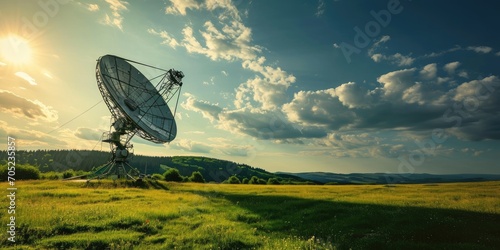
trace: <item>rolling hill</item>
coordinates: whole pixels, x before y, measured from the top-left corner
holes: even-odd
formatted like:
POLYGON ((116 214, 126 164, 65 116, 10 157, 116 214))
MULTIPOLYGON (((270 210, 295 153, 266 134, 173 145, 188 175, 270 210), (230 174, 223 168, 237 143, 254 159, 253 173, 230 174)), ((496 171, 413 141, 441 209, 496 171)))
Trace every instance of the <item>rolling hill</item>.
POLYGON ((462 182, 487 181, 500 180, 500 175, 484 174, 450 174, 446 175, 426 174, 407 174, 369 173, 362 173, 342 174, 323 172, 286 173, 284 172, 279 172, 279 174, 283 174, 292 175, 320 183, 343 184, 408 184, 431 183, 462 182))

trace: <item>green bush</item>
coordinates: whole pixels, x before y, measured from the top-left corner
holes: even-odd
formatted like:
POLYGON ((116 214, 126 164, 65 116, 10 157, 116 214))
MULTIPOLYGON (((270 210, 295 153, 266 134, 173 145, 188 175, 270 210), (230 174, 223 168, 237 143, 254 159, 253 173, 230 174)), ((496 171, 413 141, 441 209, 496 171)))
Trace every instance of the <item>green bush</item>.
POLYGON ((183 181, 183 177, 182 177, 177 169, 173 168, 170 168, 172 169, 168 169, 164 174, 164 177, 165 181, 181 182, 183 181))
MULTIPOLYGON (((30 165, 26 165, 18 164, 20 165, 16 165, 14 170, 11 170, 16 174, 10 177, 12 177, 16 180, 35 180, 40 179, 40 171, 35 167, 30 165)), ((9 170, 6 165, 0 167, 0 180, 3 181, 7 181, 9 174, 9 170)))
POLYGON ((242 183, 243 184, 248 184, 249 183, 249 179, 247 178, 243 178, 242 183))
POLYGON ((229 177, 227 181, 228 184, 241 184, 241 182, 237 176, 236 175, 232 175, 234 176, 229 177))
POLYGON ((198 171, 194 171, 191 176, 190 178, 189 176, 189 181, 199 183, 205 183, 205 180, 202 174, 198 171))
POLYGON ((252 176, 248 183, 249 184, 259 184, 259 178, 255 176, 252 176))
POLYGON ((269 178, 267 182, 268 185, 279 185, 280 183, 280 181, 276 178, 269 178))
POLYGON ((164 176, 160 174, 156 173, 154 174, 152 174, 152 179, 161 180, 165 179, 164 178, 164 176))
POLYGON ((71 177, 75 176, 75 172, 71 169, 69 170, 68 170, 64 172, 63 173, 63 179, 71 178, 71 177))
POLYGON ((61 174, 53 171, 52 171, 45 173, 41 173, 41 179, 48 180, 57 180, 61 178, 62 176, 61 174))

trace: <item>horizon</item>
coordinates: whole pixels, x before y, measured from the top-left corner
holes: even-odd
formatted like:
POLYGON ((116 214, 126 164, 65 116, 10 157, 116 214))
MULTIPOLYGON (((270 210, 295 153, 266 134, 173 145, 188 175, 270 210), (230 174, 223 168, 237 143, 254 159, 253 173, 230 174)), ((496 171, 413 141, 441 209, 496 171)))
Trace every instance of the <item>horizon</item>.
MULTIPOLYGON (((500 117, 497 110, 500 106, 500 68, 500 35, 496 33, 496 1, 480 5, 472 3, 434 3, 430 8, 428 3, 392 0, 373 2, 319 0, 288 2, 210 0, 190 1, 170 0, 165 2, 112 0, 79 1, 50 0, 24 2, 12 1, 0 3, 0 111, 0 138, 15 137, 19 150, 92 150, 109 145, 99 142, 103 133, 109 131, 111 115, 98 90, 95 77, 96 60, 101 56, 111 54, 165 69, 175 68, 184 72, 185 76, 176 117, 178 131, 176 139, 168 144, 154 144, 136 136, 132 140, 136 155, 168 157, 179 156, 200 156, 237 162, 272 172, 380 173, 403 174, 500 174, 497 156, 500 152, 500 117)), ((138 67, 147 76, 151 77, 152 71, 138 67)))
MULTIPOLYGON (((147 157, 167 157, 165 158, 172 157, 199 157, 217 160, 231 162, 240 165, 245 165, 253 168, 257 168, 272 173, 296 174, 313 173, 318 173, 339 174, 343 175, 356 174, 373 174, 396 175, 408 175, 407 173, 389 172, 336 172, 318 171, 296 172, 290 172, 280 171, 280 170, 272 172, 258 166, 255 166, 244 163, 231 161, 226 159, 216 158, 208 156, 192 155, 179 155, 159 156, 155 156, 138 154, 134 154, 134 156, 147 157)), ((472 172, 464 173, 454 173, 448 174, 444 173, 415 172, 410 175, 416 174, 417 175, 421 174, 436 175, 496 175, 500 176, 500 174, 492 173, 476 173, 472 172)), ((94 151, 102 153, 110 153, 109 151, 92 149, 94 150, 82 149, 47 149, 52 150, 58 151, 56 150, 79 151, 94 151)), ((40 150, 47 150, 45 149, 34 149, 33 151, 40 150)), ((16 150, 19 151, 31 151, 33 150, 16 150)), ((0 150, 1 153, 6 150, 0 150)))

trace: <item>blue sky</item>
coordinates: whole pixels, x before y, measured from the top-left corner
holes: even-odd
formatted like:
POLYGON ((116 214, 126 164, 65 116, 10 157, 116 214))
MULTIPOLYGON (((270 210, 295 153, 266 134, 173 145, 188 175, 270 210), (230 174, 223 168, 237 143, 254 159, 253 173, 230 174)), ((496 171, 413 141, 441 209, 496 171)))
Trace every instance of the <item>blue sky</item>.
MULTIPOLYGON (((125 1, 114 0, 90 1, 49 0, 45 1, 3 1, 0 5, 0 111, 0 136, 12 135, 19 138, 19 149, 55 149, 70 148, 107 150, 108 145, 98 143, 102 133, 109 130, 110 115, 98 91, 95 79, 95 62, 101 55, 112 54, 160 67, 182 70, 186 76, 177 114, 178 136, 171 144, 155 145, 141 139, 133 139, 135 153, 147 155, 199 155, 230 160, 274 171, 308 172, 323 171, 343 173, 360 172, 427 173, 500 173, 498 162, 500 131, 500 78, 500 52, 496 1, 486 1, 480 5, 466 1, 433 3, 425 1, 271 1, 213 0, 125 1), (96 104, 94 108, 65 124, 96 104)), ((145 74, 155 74, 145 69, 145 74)))

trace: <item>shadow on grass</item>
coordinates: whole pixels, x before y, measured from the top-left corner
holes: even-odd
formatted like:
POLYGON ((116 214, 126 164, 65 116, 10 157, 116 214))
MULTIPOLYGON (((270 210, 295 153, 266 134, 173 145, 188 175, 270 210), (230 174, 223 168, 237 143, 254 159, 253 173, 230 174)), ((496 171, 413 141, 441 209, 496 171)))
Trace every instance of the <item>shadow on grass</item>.
MULTIPOLYGON (((261 232, 289 236, 297 236, 307 240, 313 238, 322 242, 328 242, 341 249, 479 249, 500 249, 500 215, 447 209, 396 206, 327 201, 306 199, 286 196, 274 196, 216 193, 217 197, 223 198, 248 211, 248 213, 238 214, 234 220, 249 224, 256 228, 261 232)), ((196 191, 196 194, 213 197, 215 193, 196 191)))

